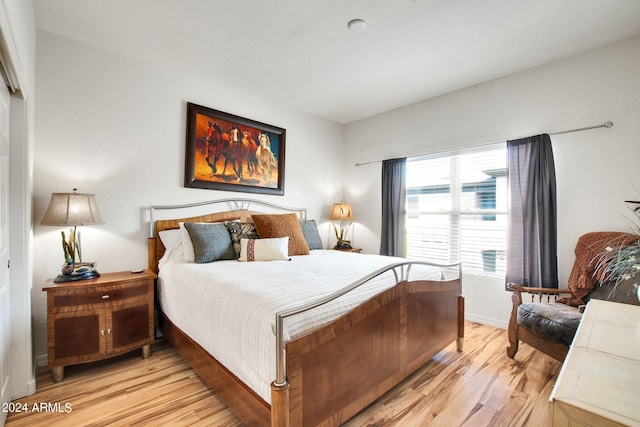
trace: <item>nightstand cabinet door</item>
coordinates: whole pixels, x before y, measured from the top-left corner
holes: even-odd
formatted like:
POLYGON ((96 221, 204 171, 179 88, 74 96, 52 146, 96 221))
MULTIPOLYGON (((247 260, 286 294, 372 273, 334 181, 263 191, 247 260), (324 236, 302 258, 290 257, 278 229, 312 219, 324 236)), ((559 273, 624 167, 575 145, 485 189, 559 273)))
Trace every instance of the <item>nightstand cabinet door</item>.
POLYGON ((150 339, 154 333, 153 329, 154 325, 153 318, 153 305, 147 304, 145 300, 122 305, 107 314, 107 324, 111 325, 111 329, 107 341, 107 346, 108 352, 119 353, 138 348, 150 343, 150 339))
POLYGON ((69 312, 53 313, 52 318, 53 322, 49 322, 49 336, 53 338, 49 344, 49 360, 64 365, 99 359, 106 351, 106 343, 101 337, 99 331, 104 329, 105 321, 104 311, 98 310, 78 310, 69 312))

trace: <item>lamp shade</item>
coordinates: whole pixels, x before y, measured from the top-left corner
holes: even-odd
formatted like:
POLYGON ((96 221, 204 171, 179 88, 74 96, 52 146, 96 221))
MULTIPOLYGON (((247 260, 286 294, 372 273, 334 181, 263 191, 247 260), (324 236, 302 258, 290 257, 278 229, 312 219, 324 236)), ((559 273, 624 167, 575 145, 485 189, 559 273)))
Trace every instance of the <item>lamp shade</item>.
POLYGON ((349 203, 334 203, 331 212, 329 219, 332 221, 353 221, 355 218, 353 214, 352 208, 349 203))
POLYGON ((73 193, 52 193, 51 199, 47 210, 41 222, 42 225, 55 226, 69 226, 90 225, 105 224, 103 220, 97 206, 94 194, 86 194, 78 193, 75 188, 73 193))

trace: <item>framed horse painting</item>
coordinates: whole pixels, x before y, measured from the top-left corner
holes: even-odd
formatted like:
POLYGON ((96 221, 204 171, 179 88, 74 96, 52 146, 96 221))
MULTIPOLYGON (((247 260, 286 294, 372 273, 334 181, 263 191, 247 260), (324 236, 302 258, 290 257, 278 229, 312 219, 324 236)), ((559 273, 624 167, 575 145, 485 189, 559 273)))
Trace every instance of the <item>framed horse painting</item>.
POLYGON ((187 102, 187 133, 185 167, 185 187, 279 195, 284 195, 284 174, 286 129, 277 127, 187 102))

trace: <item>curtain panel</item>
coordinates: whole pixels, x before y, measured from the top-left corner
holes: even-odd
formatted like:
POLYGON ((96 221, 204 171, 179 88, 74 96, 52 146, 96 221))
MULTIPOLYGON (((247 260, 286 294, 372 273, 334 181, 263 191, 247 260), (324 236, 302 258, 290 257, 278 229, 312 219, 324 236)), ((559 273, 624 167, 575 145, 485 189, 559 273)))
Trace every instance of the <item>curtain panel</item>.
POLYGON ((507 234, 507 264, 506 283, 516 283, 526 286, 558 288, 557 245, 557 214, 555 169, 551 141, 548 133, 516 140, 507 141, 509 199, 507 234))
POLYGON ((406 203, 406 158, 399 158, 386 160, 382 161, 382 222, 380 254, 384 255, 406 257, 406 236, 405 225, 406 203))

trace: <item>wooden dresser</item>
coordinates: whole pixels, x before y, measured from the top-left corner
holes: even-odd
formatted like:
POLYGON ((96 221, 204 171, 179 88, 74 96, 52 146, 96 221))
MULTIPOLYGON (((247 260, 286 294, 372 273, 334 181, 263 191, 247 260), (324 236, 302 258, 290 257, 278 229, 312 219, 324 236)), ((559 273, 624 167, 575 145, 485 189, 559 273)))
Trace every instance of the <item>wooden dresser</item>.
POLYGON ((150 270, 136 273, 128 272, 104 273, 98 278, 74 282, 55 284, 51 279, 42 290, 47 291, 47 322, 48 364, 52 369, 54 381, 61 381, 64 376, 64 366, 99 360, 142 347, 143 357, 149 357, 151 344, 154 339, 154 280, 157 276, 150 270))
POLYGON ((591 300, 588 305, 550 397, 550 425, 557 426, 640 426, 640 306, 597 300, 591 300))

